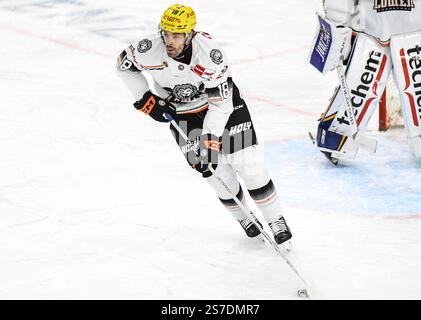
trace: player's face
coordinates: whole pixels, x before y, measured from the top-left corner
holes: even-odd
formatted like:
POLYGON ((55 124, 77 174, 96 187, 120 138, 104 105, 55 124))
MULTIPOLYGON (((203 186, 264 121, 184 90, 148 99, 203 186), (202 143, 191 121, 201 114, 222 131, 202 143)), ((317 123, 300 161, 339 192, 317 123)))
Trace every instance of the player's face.
POLYGON ((166 50, 168 55, 173 58, 177 57, 183 50, 185 42, 185 35, 182 33, 174 33, 167 31, 163 31, 162 35, 163 35, 165 46, 166 44, 166 50))

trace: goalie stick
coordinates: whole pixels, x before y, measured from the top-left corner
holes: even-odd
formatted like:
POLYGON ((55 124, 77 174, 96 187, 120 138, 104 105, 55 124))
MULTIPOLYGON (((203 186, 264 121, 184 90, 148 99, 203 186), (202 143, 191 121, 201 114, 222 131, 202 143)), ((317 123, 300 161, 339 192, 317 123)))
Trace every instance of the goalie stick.
POLYGON ((337 68, 337 73, 340 84, 344 98, 345 104, 345 109, 350 121, 351 134, 351 138, 359 145, 370 152, 375 154, 377 147, 377 140, 370 138, 366 137, 362 134, 358 134, 359 130, 357 125, 357 121, 354 114, 351 102, 351 97, 347 82, 345 73, 343 65, 343 56, 337 68))
MULTIPOLYGON (((366 137, 359 131, 358 124, 351 101, 351 96, 346 77, 344 66, 344 57, 351 46, 351 29, 338 25, 324 16, 316 12, 319 26, 314 39, 312 50, 310 51, 309 62, 320 72, 324 74, 335 69, 337 74, 340 85, 340 90, 342 94, 344 102, 336 113, 348 118, 348 123, 344 123, 345 128, 341 126, 329 130, 346 137, 355 145, 350 147, 355 149, 359 146, 373 153, 377 150, 377 141, 366 137)), ((336 165, 339 159, 345 152, 319 147, 320 150, 336 165)))
MULTIPOLYGON (((338 77, 340 84, 341 91, 343 95, 345 103, 344 107, 347 115, 349 117, 350 129, 351 134, 348 138, 352 139, 356 144, 371 153, 375 153, 377 149, 377 140, 364 136, 361 132, 359 135, 359 131, 355 117, 355 116, 352 110, 351 97, 349 89, 347 84, 345 72, 343 66, 343 61, 336 67, 338 77)), ((340 160, 334 155, 341 153, 333 150, 324 148, 318 147, 330 162, 336 166, 340 160)), ((308 132, 310 138, 314 146, 318 146, 316 140, 314 136, 311 132, 308 132)))

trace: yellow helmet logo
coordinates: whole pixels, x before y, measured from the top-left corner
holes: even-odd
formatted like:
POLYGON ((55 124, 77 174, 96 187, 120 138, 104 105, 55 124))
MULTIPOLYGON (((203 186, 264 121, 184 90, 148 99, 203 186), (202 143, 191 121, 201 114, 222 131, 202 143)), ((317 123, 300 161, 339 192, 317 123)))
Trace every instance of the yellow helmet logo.
POLYGON ((161 18, 160 25, 161 29, 171 32, 176 33, 183 33, 187 34, 191 32, 195 28, 196 22, 196 17, 195 13, 192 8, 182 5, 178 4, 174 4, 167 8, 161 18))

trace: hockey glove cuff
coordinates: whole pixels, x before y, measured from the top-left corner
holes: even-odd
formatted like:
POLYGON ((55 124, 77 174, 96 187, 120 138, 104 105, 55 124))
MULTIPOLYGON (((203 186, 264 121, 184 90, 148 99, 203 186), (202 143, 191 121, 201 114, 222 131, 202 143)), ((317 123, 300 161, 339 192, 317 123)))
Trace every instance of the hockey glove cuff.
POLYGON ((176 110, 175 106, 165 100, 154 94, 150 91, 148 91, 143 95, 142 99, 137 101, 133 104, 136 109, 150 116, 155 120, 159 122, 170 122, 164 115, 166 113, 170 114, 174 119, 176 115, 176 110))
POLYGON ((195 154, 191 163, 193 168, 200 172, 204 178, 210 177, 212 174, 210 170, 209 171, 209 166, 212 166, 213 169, 216 170, 218 163, 218 158, 221 148, 221 139, 214 135, 209 133, 210 134, 203 134, 199 139, 198 151, 195 154))

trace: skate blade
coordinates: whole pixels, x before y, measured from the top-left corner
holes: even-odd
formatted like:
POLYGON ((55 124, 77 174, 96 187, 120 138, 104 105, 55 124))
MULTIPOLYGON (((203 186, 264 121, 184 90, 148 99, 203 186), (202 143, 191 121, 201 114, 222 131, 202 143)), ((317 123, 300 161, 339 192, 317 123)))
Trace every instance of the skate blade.
POLYGON ((279 245, 278 245, 281 250, 286 253, 291 252, 293 247, 292 246, 291 240, 289 240, 285 242, 279 245))
MULTIPOLYGON (((281 244, 276 244, 279 249, 284 253, 288 253, 288 252, 292 251, 292 244, 291 240, 287 240, 287 241, 281 244)), ((252 239, 256 239, 259 241, 264 242, 268 242, 262 234, 260 234, 254 238, 252 239)), ((273 242, 275 242, 274 239, 273 242)))
POLYGON ((322 151, 322 152, 325 156, 333 165, 337 166, 339 162, 339 159, 332 157, 333 156, 329 153, 325 152, 322 151))
POLYGON ((254 238, 255 239, 262 242, 265 242, 265 240, 264 236, 260 233, 259 235, 254 238))

